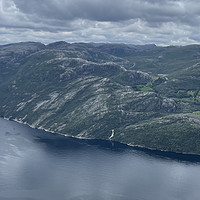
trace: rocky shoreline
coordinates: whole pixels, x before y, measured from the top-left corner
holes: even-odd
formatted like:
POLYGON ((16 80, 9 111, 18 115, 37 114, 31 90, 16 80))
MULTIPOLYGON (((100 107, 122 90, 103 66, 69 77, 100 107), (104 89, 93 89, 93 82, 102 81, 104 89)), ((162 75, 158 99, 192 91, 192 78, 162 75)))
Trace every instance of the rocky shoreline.
POLYGON ((2 117, 4 119, 9 121, 13 121, 21 124, 26 125, 33 129, 43 130, 43 131, 67 137, 69 137, 82 140, 97 140, 106 141, 117 142, 123 145, 127 145, 128 147, 132 147, 137 149, 138 150, 146 151, 157 152, 157 153, 159 152, 164 156, 166 156, 168 154, 173 154, 187 156, 200 156, 200 154, 191 153, 183 152, 170 151, 159 149, 146 147, 141 145, 134 145, 130 143, 121 143, 123 142, 113 140, 109 138, 110 139, 99 139, 82 137, 78 136, 74 136, 66 134, 64 134, 56 132, 46 129, 42 127, 35 127, 26 122, 24 122, 15 118, 14 119, 10 118, 2 117))

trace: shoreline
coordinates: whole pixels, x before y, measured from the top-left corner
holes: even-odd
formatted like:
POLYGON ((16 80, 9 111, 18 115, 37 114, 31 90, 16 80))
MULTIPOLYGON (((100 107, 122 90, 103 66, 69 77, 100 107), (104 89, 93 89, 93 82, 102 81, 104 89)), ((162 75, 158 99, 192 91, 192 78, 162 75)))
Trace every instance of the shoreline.
POLYGON ((179 152, 163 150, 154 148, 147 147, 140 145, 134 145, 130 143, 125 143, 118 141, 113 140, 109 138, 109 139, 90 138, 88 138, 83 137, 68 135, 69 134, 64 134, 52 131, 49 130, 42 127, 35 127, 26 122, 24 122, 18 119, 14 118, 8 118, 1 116, 1 118, 7 120, 7 121, 11 121, 16 122, 21 124, 26 125, 31 128, 34 129, 40 130, 51 133, 53 134, 62 136, 76 139, 83 140, 97 140, 106 141, 115 142, 120 144, 125 145, 128 147, 131 147, 136 149, 137 150, 144 151, 148 151, 155 152, 159 153, 159 152, 164 155, 165 154, 171 154, 183 156, 200 156, 200 154, 191 153, 183 152, 179 152))

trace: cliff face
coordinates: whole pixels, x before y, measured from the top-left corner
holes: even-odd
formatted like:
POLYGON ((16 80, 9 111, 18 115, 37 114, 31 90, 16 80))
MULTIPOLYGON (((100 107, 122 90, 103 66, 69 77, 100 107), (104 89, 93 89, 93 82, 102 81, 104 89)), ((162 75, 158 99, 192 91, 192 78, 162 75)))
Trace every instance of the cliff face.
MULTIPOLYGON (((200 135, 199 131, 200 125, 200 119, 198 114, 199 106, 198 101, 199 95, 198 86, 194 84, 194 87, 184 91, 189 95, 188 98, 172 95, 171 89, 178 96, 180 92, 180 81, 175 85, 178 87, 171 87, 171 83, 174 79, 173 74, 159 74, 147 70, 147 61, 151 64, 156 55, 166 51, 153 45, 142 46, 120 45, 111 44, 109 49, 109 44, 86 44, 82 43, 78 44, 71 44, 63 42, 58 42, 46 46, 39 43, 28 43, 12 44, 4 46, 0 46, 0 65, 1 71, 0 75, 1 79, 0 84, 0 112, 1 116, 11 119, 16 119, 37 128, 42 128, 59 133, 77 137, 90 138, 110 139, 134 145, 138 145, 150 148, 180 152, 193 153, 200 153, 200 135), (139 67, 142 58, 146 67, 139 67), (123 49, 123 55, 119 55, 123 49)), ((188 66, 180 68, 181 74, 180 79, 177 74, 177 80, 181 79, 181 76, 189 76, 187 70, 189 63, 198 61, 188 59, 188 66)), ((188 78, 188 84, 194 80, 188 78)), ((157 65, 163 65, 162 61, 157 65)), ((198 66, 195 69, 199 70, 198 66)))

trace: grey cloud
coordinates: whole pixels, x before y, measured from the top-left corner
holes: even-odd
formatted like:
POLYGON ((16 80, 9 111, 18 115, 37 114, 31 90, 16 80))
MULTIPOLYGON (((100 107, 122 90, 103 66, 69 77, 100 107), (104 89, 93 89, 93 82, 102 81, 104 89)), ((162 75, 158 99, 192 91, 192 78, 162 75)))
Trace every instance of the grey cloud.
MULTIPOLYGON (((36 31, 32 29, 23 29, 21 30, 17 28, 8 29, 6 34, 6 28, 2 29, 2 31, 0 27, 0 41, 4 41, 4 43, 16 42, 25 41, 39 41, 47 44, 48 43, 60 40, 64 40, 70 42, 105 42, 126 43, 141 44, 154 43, 158 45, 185 45, 191 43, 195 43, 194 38, 191 38, 192 33, 197 29, 186 26, 182 26, 180 27, 173 23, 169 23, 165 24, 161 27, 152 27, 146 26, 144 22, 139 20, 139 21, 132 20, 129 22, 123 23, 101 22, 94 22, 86 23, 85 28, 79 29, 78 28, 71 31, 62 31, 52 32, 41 30, 36 31)), ((81 22, 74 21, 76 27, 81 22)))
POLYGON ((199 3, 194 5, 185 0, 122 0, 69 0, 61 0, 57 1, 53 0, 14 0, 15 5, 24 13, 31 15, 36 15, 40 16, 42 21, 45 17, 46 18, 62 20, 71 20, 79 18, 98 21, 120 21, 140 18, 151 23, 151 21, 161 23, 159 22, 174 21, 179 21, 183 23, 186 22, 185 18, 190 17, 193 15, 198 15, 198 11, 200 7, 199 3), (196 12, 194 13, 194 9, 196 12))
POLYGON ((21 11, 25 13, 34 15, 38 15, 45 18, 51 18, 65 20, 70 20, 80 18, 92 20, 103 21, 112 21, 125 20, 130 18, 130 10, 129 12, 130 7, 130 3, 128 0, 124 0, 123 4, 120 0, 111 1, 113 0, 92 0, 94 1, 88 0, 64 0, 56 1, 42 0, 44 1, 38 0, 33 0, 29 1, 23 0, 14 0, 16 5, 21 11))
POLYGON ((172 22, 184 24, 188 24, 194 26, 200 25, 200 3, 196 0, 189 1, 185 0, 115 0, 58 0, 60 1, 52 0, 2 0, 3 6, 7 12, 11 9, 15 8, 14 13, 17 14, 17 18, 20 18, 20 22, 24 21, 24 25, 27 21, 30 23, 34 23, 34 27, 38 24, 51 25, 58 27, 67 26, 69 21, 80 19, 95 21, 110 22, 115 22, 126 21, 132 19, 140 19, 147 22, 149 26, 160 26, 160 24, 168 22, 172 22), (190 3, 193 1, 195 3, 190 3))
POLYGON ((65 40, 69 42, 120 42, 140 44, 149 43, 154 43, 163 45, 172 44, 177 44, 182 45, 190 43, 196 43, 200 41, 198 30, 200 23, 200 2, 197 0, 113 0, 0 0, 0 39, 8 43, 12 41, 28 41, 32 40, 47 43, 59 40, 65 40))

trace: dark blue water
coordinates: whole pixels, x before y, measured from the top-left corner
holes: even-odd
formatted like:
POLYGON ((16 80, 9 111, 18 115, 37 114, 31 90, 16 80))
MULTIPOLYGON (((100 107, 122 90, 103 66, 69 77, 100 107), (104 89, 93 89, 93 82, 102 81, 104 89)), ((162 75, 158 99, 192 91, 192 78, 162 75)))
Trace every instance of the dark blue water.
POLYGON ((187 157, 184 159, 178 156, 172 158, 159 155, 155 153, 140 151, 130 148, 125 148, 116 143, 97 141, 85 141, 64 137, 33 129, 18 123, 0 119, 0 200, 200 200, 200 163, 196 161, 200 158, 187 157))

